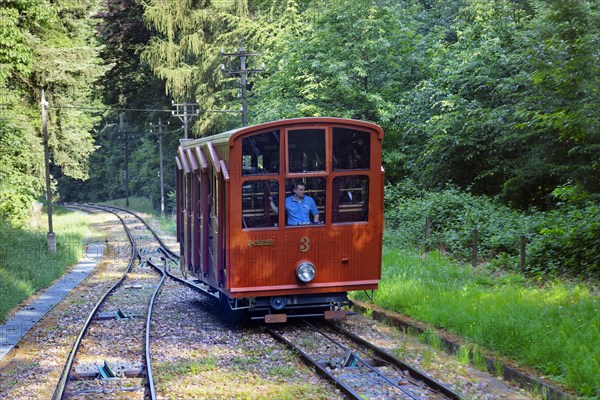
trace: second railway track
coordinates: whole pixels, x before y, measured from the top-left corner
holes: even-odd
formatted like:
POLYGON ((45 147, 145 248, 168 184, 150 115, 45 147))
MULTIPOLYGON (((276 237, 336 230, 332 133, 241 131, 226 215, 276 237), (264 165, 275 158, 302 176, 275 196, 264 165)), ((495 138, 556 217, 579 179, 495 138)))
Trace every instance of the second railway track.
POLYGON ((77 208, 101 210, 111 212, 117 216, 125 228, 130 244, 127 266, 120 277, 109 290, 104 293, 94 307, 76 339, 68 358, 52 399, 93 397, 102 394, 125 392, 139 392, 139 398, 155 398, 153 378, 149 354, 149 331, 153 302, 165 278, 165 274, 159 266, 163 254, 157 251, 162 246, 148 226, 135 216, 120 209, 94 206, 72 206, 77 208))

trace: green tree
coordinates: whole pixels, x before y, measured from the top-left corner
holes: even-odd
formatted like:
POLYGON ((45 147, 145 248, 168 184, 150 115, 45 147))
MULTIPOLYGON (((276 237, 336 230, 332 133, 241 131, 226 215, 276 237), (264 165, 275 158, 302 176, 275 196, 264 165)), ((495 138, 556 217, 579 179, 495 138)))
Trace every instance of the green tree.
MULTIPOLYGON (((129 145, 130 159, 135 158, 138 144, 143 133, 147 131, 149 122, 156 122, 162 116, 164 121, 170 113, 142 111, 168 109, 170 104, 165 92, 165 84, 153 74, 148 64, 141 60, 140 53, 155 32, 147 28, 143 20, 144 6, 140 0, 118 0, 116 1, 102 1, 96 19, 97 23, 95 27, 103 46, 99 54, 106 69, 96 82, 96 94, 103 99, 105 104, 112 107, 113 111, 104 114, 101 122, 96 131, 95 138, 98 151, 91 157, 92 169, 89 183, 69 178, 62 179, 60 187, 63 197, 70 201, 103 201, 125 195, 125 179, 124 134, 120 139, 117 124, 119 120, 119 109, 138 110, 124 112, 127 123, 126 129, 130 140, 129 145)), ((151 163, 155 161, 157 152, 153 151, 138 157, 151 163)), ((158 191, 152 192, 143 191, 142 195, 153 197, 158 196, 158 191)), ((131 169, 132 182, 142 169, 131 169)))
MULTIPOLYGON (((52 107, 68 107, 85 104, 91 96, 90 83, 99 70, 95 57, 96 49, 88 19, 91 9, 96 5, 94 0, 75 2, 51 2, 44 0, 5 1, 0 9, 0 41, 4 44, 0 50, 0 89, 3 104, 0 119, 0 164, 11 166, 2 172, 0 186, 0 217, 16 223, 25 219, 31 203, 43 188, 43 149, 41 145, 40 88, 45 88, 52 107)), ((86 114, 69 108, 51 108, 49 115, 50 148, 56 173, 84 178, 87 174, 87 160, 93 149, 93 143, 89 132, 95 120, 86 114)))
POLYGON ((403 173, 412 177, 424 187, 436 188, 450 182, 479 194, 498 195, 515 206, 544 205, 555 187, 570 180, 581 181, 589 190, 597 192, 597 180, 590 182, 598 173, 597 150, 597 132, 598 108, 587 104, 597 105, 598 55, 590 49, 597 48, 597 28, 591 22, 597 20, 598 15, 589 2, 575 1, 567 7, 561 2, 525 2, 468 0, 457 12, 446 31, 431 29, 426 40, 431 46, 428 55, 426 78, 403 95, 397 119, 402 134, 397 143, 403 150, 402 159, 403 173))
POLYGON ((418 36, 410 16, 400 11, 416 10, 416 6, 398 5, 393 2, 363 0, 359 1, 336 0, 316 3, 295 19, 295 25, 282 32, 267 60, 270 69, 268 79, 258 85, 256 106, 263 112, 262 119, 271 119, 284 117, 328 115, 369 120, 387 125, 393 115, 397 97, 418 75, 419 61, 414 55, 414 43, 418 36))
POLYGON ((600 31, 600 10, 596 2, 577 0, 561 1, 553 0, 546 2, 536 2, 537 15, 530 25, 522 46, 527 68, 531 71, 529 78, 530 88, 522 98, 518 112, 521 120, 515 127, 520 131, 548 140, 553 144, 543 156, 550 167, 546 173, 550 176, 542 194, 550 193, 557 186, 574 181, 587 191, 600 194, 600 182, 597 178, 600 173, 600 98, 599 94, 600 74, 600 42, 598 38, 600 31))
MULTIPOLYGON (((289 0, 268 0, 250 1, 244 0, 183 2, 171 0, 167 1, 151 1, 145 11, 145 19, 159 34, 153 37, 142 53, 142 58, 149 63, 156 75, 165 80, 167 92, 178 101, 199 100, 201 109, 206 110, 226 109, 239 110, 239 80, 225 78, 220 69, 220 65, 224 60, 220 52, 222 48, 228 51, 239 48, 241 38, 248 50, 267 51, 285 25, 298 11, 305 1, 289 0)), ((208 112, 199 119, 194 127, 196 135, 205 135, 240 126, 238 114, 212 113, 208 112)))

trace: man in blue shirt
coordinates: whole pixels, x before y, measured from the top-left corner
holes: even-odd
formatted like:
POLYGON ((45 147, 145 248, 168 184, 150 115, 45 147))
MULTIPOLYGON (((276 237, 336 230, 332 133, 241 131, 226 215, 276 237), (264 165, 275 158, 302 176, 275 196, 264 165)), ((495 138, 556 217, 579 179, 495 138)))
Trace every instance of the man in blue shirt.
MULTIPOLYGON (((287 218, 287 225, 299 225, 310 224, 311 222, 309 214, 313 214, 313 223, 319 223, 319 213, 315 201, 309 196, 305 196, 305 186, 301 183, 294 183, 293 195, 286 198, 285 203, 287 218)), ((271 198, 271 208, 277 213, 277 208, 271 198)))

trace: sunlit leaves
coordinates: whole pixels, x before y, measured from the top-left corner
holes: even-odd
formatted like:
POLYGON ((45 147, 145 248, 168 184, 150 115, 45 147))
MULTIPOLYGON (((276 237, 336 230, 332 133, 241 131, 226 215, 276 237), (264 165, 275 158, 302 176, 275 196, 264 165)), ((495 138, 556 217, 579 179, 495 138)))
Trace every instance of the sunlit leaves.
MULTIPOLYGON (((525 2, 468 0, 446 18, 448 31, 457 33, 451 41, 433 28, 424 39, 430 45, 426 55, 425 79, 412 89, 403 93, 397 121, 404 133, 403 140, 412 162, 405 165, 408 173, 423 184, 432 187, 451 182, 479 193, 498 194, 514 205, 526 206, 539 203, 557 185, 573 179, 597 190, 599 184, 592 183, 589 177, 599 174, 592 156, 576 159, 569 155, 571 146, 591 146, 597 142, 598 98, 598 56, 597 28, 591 28, 598 15, 586 1, 560 2, 525 2)), ((441 1, 431 8, 432 13, 445 2, 441 1)))
POLYGON ((410 57, 411 43, 405 37, 412 29, 405 29, 409 18, 403 19, 399 8, 388 2, 359 1, 353 2, 337 0, 332 2, 315 4, 312 8, 297 17, 295 26, 282 35, 267 59, 270 70, 269 78, 261 83, 257 89, 259 101, 256 105, 261 111, 261 118, 328 115, 385 122, 390 120, 393 113, 393 98, 398 92, 398 84, 406 82, 411 72, 402 68, 410 57))
POLYGON ((68 109, 59 110, 53 107, 80 105, 91 97, 90 83, 97 76, 100 70, 88 15, 96 0, 67 1, 53 2, 45 0, 16 0, 3 2, 0 12, 0 91, 2 98, 0 108, 0 163, 5 167, 0 184, 0 217, 18 223, 26 217, 32 201, 40 194, 44 183, 43 150, 41 137, 40 98, 40 89, 46 89, 46 96, 53 108, 49 108, 49 141, 52 164, 58 166, 53 172, 84 179, 87 175, 87 160, 93 148, 90 132, 94 119, 84 113, 68 109))

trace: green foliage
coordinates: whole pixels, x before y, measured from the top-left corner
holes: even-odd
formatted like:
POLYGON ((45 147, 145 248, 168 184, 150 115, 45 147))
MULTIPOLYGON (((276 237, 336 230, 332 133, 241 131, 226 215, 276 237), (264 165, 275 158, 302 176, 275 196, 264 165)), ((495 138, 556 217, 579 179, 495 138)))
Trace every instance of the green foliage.
POLYGON ((3 45, 0 49, 0 82, 6 81, 13 73, 27 76, 31 73, 34 60, 34 49, 30 45, 30 41, 35 39, 35 34, 52 21, 54 7, 49 7, 44 0, 13 0, 4 2, 0 10, 0 38, 3 45))
POLYGON ((453 188, 449 188, 439 192, 424 192, 416 190, 410 194, 410 182, 403 185, 391 186, 386 187, 386 223, 402 240, 415 246, 422 246, 424 238, 425 218, 430 216, 431 222, 430 248, 441 248, 462 259, 469 259, 472 247, 473 229, 478 228, 480 258, 492 258, 504 252, 512 256, 518 255, 520 235, 529 233, 540 219, 541 215, 534 213, 527 216, 485 198, 477 197, 453 188), (410 196, 404 196, 408 191, 410 196))
POLYGON ((531 237, 531 246, 529 251, 530 269, 541 273, 549 271, 561 273, 577 274, 581 277, 597 278, 600 271, 600 215, 600 205, 590 202, 582 206, 566 205, 547 213, 545 218, 536 231, 536 235, 531 237))
POLYGON ((492 195, 501 194, 505 202, 525 208, 532 204, 544 206, 548 194, 557 186, 571 180, 577 180, 589 190, 598 191, 598 167, 597 152, 591 153, 598 145, 597 113, 587 105, 593 103, 598 110, 598 53, 590 50, 597 47, 597 23, 593 29, 590 24, 598 19, 598 11, 587 1, 564 2, 530 2, 534 7, 523 7, 521 2, 469 0, 457 10, 446 29, 431 30, 424 40, 430 45, 424 79, 402 95, 396 119, 403 136, 390 138, 404 151, 400 156, 395 148, 385 156, 388 162, 400 161, 404 174, 431 188, 450 182, 476 193, 492 195))
MULTIPOLYGON (((102 56, 114 65, 105 80, 104 96, 121 104, 152 97, 153 90, 136 93, 135 87, 149 79, 148 69, 165 82, 165 90, 177 100, 199 99, 202 109, 239 109, 239 82, 222 74, 218 65, 225 62, 219 51, 236 49, 242 37, 248 50, 262 51, 266 69, 264 78, 251 78, 253 86, 249 93, 250 119, 252 123, 290 117, 326 115, 365 119, 378 123, 385 128, 384 159, 388 180, 396 182, 408 177, 421 187, 436 190, 449 183, 473 193, 491 195, 512 206, 551 208, 554 202, 549 193, 568 182, 577 182, 585 192, 599 193, 600 141, 598 134, 598 43, 599 9, 590 1, 549 2, 500 0, 426 1, 350 1, 252 0, 212 2, 149 1, 142 12, 148 28, 140 27, 141 5, 137 0, 105 1, 99 30, 108 45, 102 56), (126 20, 123 28, 116 22, 126 20)), ((195 136, 209 134, 240 125, 238 115, 207 113, 193 127, 195 136)), ((157 161, 150 157, 139 182, 149 179, 157 161)), ((156 188, 148 193, 139 185, 140 194, 156 197, 156 188)), ((140 121, 129 115, 128 119, 141 130, 140 121)), ((113 186, 108 192, 121 191, 113 186)))
POLYGON ((394 234, 387 240, 394 240, 416 247, 422 247, 424 243, 425 217, 431 217, 431 235, 427 245, 431 248, 439 248, 462 260, 470 260, 472 253, 473 228, 478 230, 479 258, 493 261, 492 265, 518 270, 519 266, 520 236, 524 235, 527 239, 527 271, 531 273, 548 274, 563 274, 595 277, 600 271, 600 256, 598 252, 600 245, 600 206, 592 201, 582 204, 565 204, 555 210, 544 212, 519 212, 484 197, 479 197, 451 188, 436 192, 420 191, 411 180, 395 185, 388 185, 385 191, 386 225, 394 234))
POLYGON ((280 38, 266 57, 266 63, 269 67, 267 80, 258 82, 255 106, 262 120, 301 116, 319 116, 330 115, 342 117, 364 119, 384 123, 390 120, 394 107, 393 102, 398 92, 410 84, 410 80, 415 78, 411 71, 419 67, 412 56, 414 50, 412 41, 416 36, 410 24, 410 17, 400 11, 401 7, 387 2, 357 1, 337 0, 325 3, 316 3, 313 8, 296 17, 295 24, 282 33, 280 38))
MULTIPOLYGON (((237 87, 234 95, 231 89, 221 86, 222 74, 218 66, 224 61, 219 49, 240 45, 239 38, 245 38, 248 49, 253 43, 253 38, 263 34, 248 16, 248 2, 244 0, 239 1, 199 2, 170 1, 152 1, 145 7, 144 18, 151 27, 157 31, 159 35, 154 35, 142 53, 142 60, 148 64, 156 76, 165 81, 166 91, 178 102, 199 99, 201 109, 208 110, 228 108, 228 102, 238 95, 237 87)), ((239 126, 239 122, 232 123, 230 114, 207 113, 196 125, 195 134, 217 133, 231 127, 239 126)), ((231 109, 240 109, 238 103, 231 109)))
POLYGON ((20 113, 27 112, 27 106, 22 103, 23 99, 14 92, 5 92, 11 95, 4 97, 16 106, 8 111, 0 110, 0 161, 3 165, 0 169, 0 219, 9 222, 14 225, 21 223, 26 220, 33 201, 42 188, 41 174, 43 165, 43 151, 42 144, 35 131, 29 124, 29 119, 20 113))
MULTIPOLYGON (((96 17, 98 21, 96 30, 102 40, 103 46, 100 55, 103 61, 109 68, 98 81, 101 96, 106 104, 132 109, 155 108, 164 108, 170 103, 165 94, 165 84, 151 72, 150 66, 141 59, 140 54, 147 45, 150 39, 155 32, 147 27, 143 19, 144 5, 141 0, 101 0, 101 8, 96 17)), ((151 114, 141 113, 128 113, 127 118, 136 125, 140 122, 146 123, 159 117, 151 114)))
MULTIPOLYGON (((63 2, 52 7, 54 24, 39 33, 41 41, 35 48, 36 61, 31 83, 36 87, 46 88, 46 98, 50 104, 48 125, 49 129, 49 144, 52 155, 52 163, 61 169, 56 173, 78 179, 86 179, 88 175, 88 158, 94 150, 93 140, 90 132, 98 118, 71 107, 85 105, 91 107, 100 105, 92 100, 94 95, 91 84, 102 71, 97 57, 98 45, 92 38, 93 26, 88 18, 95 6, 96 0, 85 0, 76 2, 63 2), (64 107, 56 109, 51 107, 64 107)), ((35 104, 37 112, 40 105, 35 104)))
MULTIPOLYGON (((165 124, 171 112, 142 112, 132 111, 124 112, 124 125, 119 128, 120 112, 112 111, 103 115, 101 126, 97 127, 94 136, 96 150, 90 159, 90 179, 86 181, 64 177, 59 180, 59 188, 64 201, 91 201, 95 202, 125 196, 125 137, 127 139, 130 180, 129 186, 131 195, 151 196, 155 198, 159 196, 157 185, 148 185, 144 182, 158 182, 156 172, 148 170, 158 166, 158 149, 154 145, 154 135, 150 134, 149 123, 157 123, 160 117, 165 124), (141 166, 135 160, 142 160, 141 166)), ((148 42, 153 31, 147 28, 142 18, 144 10, 143 4, 138 0, 120 0, 118 1, 101 1, 99 10, 96 16, 96 31, 103 45, 100 54, 106 67, 101 77, 96 77, 96 93, 109 106, 136 110, 149 109, 159 110, 168 108, 169 101, 164 94, 164 85, 151 71, 149 65, 143 62, 140 57, 141 51, 148 42)), ((174 184, 173 172, 174 168, 173 163, 165 161, 166 179, 166 186, 169 190, 174 184)), ((178 135, 167 129, 165 137, 171 134, 170 143, 174 143, 174 137, 178 135)), ((165 154, 172 154, 175 146, 165 146, 165 154)))
POLYGON ((585 190, 596 193, 600 190, 596 177, 599 173, 598 100, 598 41, 598 9, 588 1, 518 2, 506 0, 486 1, 481 0, 416 2, 360 1, 337 0, 288 9, 286 28, 274 31, 270 49, 266 51, 267 79, 257 81, 250 104, 259 121, 290 117, 330 115, 371 120, 385 128, 384 157, 388 179, 395 181, 409 177, 423 187, 438 189, 448 182, 477 194, 498 195, 503 202, 525 209, 532 205, 550 207, 549 192, 568 181, 577 181, 585 190))
POLYGON ((44 175, 40 109, 40 89, 45 87, 47 99, 51 106, 48 117, 49 143, 54 176, 63 175, 84 179, 87 175, 87 160, 93 149, 93 143, 89 133, 94 123, 94 118, 82 112, 67 108, 58 109, 53 107, 70 107, 91 100, 92 93, 89 84, 99 72, 95 43, 91 36, 91 26, 87 17, 90 11, 95 5, 95 0, 87 0, 76 2, 50 2, 46 0, 17 0, 4 2, 0 11, 0 40, 3 44, 0 53, 0 164, 7 166, 0 175, 0 217, 14 224, 20 224, 26 219, 32 202, 42 192, 44 175))
MULTIPOLYGON (((203 109, 239 109, 239 82, 220 73, 221 51, 237 48, 242 37, 248 50, 262 51, 266 69, 263 78, 253 77, 249 100, 251 123, 289 117, 327 115, 371 120, 385 127, 384 158, 387 180, 401 185, 387 187, 388 223, 402 231, 399 237, 419 243, 426 212, 435 223, 430 243, 465 259, 470 254, 471 228, 478 227, 483 257, 516 268, 519 234, 528 237, 528 268, 533 272, 566 272, 592 274, 597 270, 597 201, 591 200, 600 193, 600 93, 600 33, 600 11, 595 1, 431 0, 332 0, 146 1, 137 0, 52 2, 45 0, 10 0, 0 10, 0 164, 0 216, 14 224, 25 220, 31 201, 41 194, 43 171, 38 88, 45 87, 51 106, 99 105, 93 95, 114 106, 168 108, 166 93, 183 102, 198 98, 203 109), (519 214, 507 208, 464 193, 493 196, 500 203, 523 209, 557 210, 519 214), (88 16, 98 9, 96 31, 104 46, 100 52, 104 67, 97 58, 98 48, 88 16)), ((58 184, 61 199, 99 201, 125 196, 123 132, 118 129, 116 112, 105 114, 102 119, 70 108, 49 109, 53 185, 58 184)), ((128 113, 130 194, 147 197, 158 207, 158 158, 153 136, 148 134, 148 124, 165 114, 128 113)), ((205 135, 240 125, 238 115, 207 113, 195 123, 194 135, 205 135)), ((173 153, 180 133, 171 128, 165 139, 165 193, 174 188, 173 153)))

